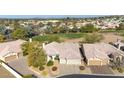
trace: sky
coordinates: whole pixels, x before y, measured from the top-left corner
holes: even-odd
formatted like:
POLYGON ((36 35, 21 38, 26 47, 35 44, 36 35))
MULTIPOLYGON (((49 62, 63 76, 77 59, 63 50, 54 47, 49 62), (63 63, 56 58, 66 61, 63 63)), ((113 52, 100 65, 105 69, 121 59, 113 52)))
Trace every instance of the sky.
POLYGON ((106 16, 104 15, 0 15, 0 18, 65 18, 69 17, 78 18, 84 18, 93 17, 106 16))

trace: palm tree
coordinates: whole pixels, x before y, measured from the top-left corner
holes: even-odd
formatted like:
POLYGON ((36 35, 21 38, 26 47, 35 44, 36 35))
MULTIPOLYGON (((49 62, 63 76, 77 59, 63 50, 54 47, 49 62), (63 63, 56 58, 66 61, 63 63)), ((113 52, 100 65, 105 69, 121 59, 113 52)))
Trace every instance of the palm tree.
POLYGON ((1 59, 0 62, 0 68, 1 66, 3 61, 1 59))

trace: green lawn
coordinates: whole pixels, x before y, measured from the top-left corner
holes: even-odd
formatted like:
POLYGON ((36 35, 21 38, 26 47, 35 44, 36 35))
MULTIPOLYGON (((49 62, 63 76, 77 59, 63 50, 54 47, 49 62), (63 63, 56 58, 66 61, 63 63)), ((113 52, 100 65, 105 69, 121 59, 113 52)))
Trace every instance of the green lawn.
POLYGON ((58 36, 62 38, 70 39, 74 39, 84 37, 82 36, 86 35, 86 33, 71 33, 67 34, 55 34, 58 36))
POLYGON ((83 37, 87 34, 85 33, 71 33, 67 34, 63 33, 64 34, 60 33, 62 34, 49 34, 42 36, 37 36, 33 37, 33 40, 43 42, 47 41, 50 42, 57 41, 55 42, 60 42, 66 39, 74 39, 83 37))
POLYGON ((121 30, 119 31, 116 32, 121 36, 124 36, 124 30, 121 30))

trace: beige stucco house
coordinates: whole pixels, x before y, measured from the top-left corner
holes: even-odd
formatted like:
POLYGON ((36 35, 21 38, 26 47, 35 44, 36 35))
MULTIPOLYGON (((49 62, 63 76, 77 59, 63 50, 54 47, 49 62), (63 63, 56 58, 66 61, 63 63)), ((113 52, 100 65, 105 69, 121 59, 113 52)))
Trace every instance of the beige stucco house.
POLYGON ((60 57, 59 58, 60 65, 61 64, 76 64, 74 65, 79 64, 83 63, 82 62, 82 57, 79 49, 80 47, 78 43, 61 43, 54 42, 44 45, 44 47, 43 47, 47 55, 47 61, 52 60, 54 61, 56 56, 60 57))
POLYGON ((84 57, 85 59, 85 63, 86 61, 87 65, 91 66, 94 65, 100 66, 109 64, 110 57, 109 56, 110 54, 117 53, 117 49, 110 45, 111 44, 101 43, 98 43, 94 44, 83 44, 82 48, 84 57))

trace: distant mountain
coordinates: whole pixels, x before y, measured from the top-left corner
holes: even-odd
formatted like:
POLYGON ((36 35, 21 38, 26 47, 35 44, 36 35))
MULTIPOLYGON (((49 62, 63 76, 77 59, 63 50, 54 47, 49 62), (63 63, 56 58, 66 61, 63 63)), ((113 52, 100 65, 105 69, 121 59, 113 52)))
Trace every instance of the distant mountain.
POLYGON ((107 15, 0 15, 0 18, 3 19, 58 19, 70 17, 68 18, 87 18, 100 17, 109 16, 107 15))

